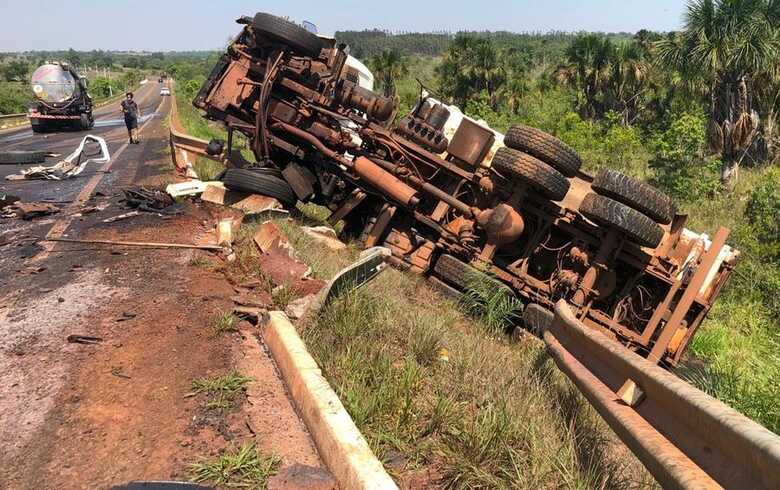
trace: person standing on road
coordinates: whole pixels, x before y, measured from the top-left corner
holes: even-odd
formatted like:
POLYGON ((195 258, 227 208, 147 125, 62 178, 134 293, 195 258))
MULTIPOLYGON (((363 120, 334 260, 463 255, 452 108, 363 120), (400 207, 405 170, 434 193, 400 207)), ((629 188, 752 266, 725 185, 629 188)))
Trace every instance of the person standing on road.
POLYGON ((122 101, 121 106, 131 145, 132 144, 137 144, 140 142, 138 138, 138 120, 141 115, 138 105, 133 99, 133 93, 129 91, 126 95, 126 99, 122 101))

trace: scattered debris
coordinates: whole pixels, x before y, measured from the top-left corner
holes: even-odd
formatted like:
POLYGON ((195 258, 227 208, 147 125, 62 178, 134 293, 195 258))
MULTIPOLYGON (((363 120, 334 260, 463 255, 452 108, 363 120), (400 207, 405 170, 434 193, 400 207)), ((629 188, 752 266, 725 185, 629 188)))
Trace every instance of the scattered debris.
POLYGON ((374 247, 362 251, 359 260, 337 273, 319 293, 314 304, 310 306, 309 312, 315 313, 326 306, 332 300, 347 291, 357 289, 368 283, 386 268, 388 259, 392 256, 392 252, 387 248, 383 247, 374 247))
POLYGON ((102 220, 103 223, 111 223, 126 219, 137 216, 141 215, 141 211, 131 211, 133 212, 126 213, 116 216, 102 220))
POLYGON ((235 223, 233 219, 229 218, 225 218, 220 220, 217 225, 217 241, 218 245, 226 246, 228 247, 232 245, 233 239, 233 230, 235 223))
POLYGON ((273 305, 273 299, 267 292, 264 296, 251 296, 242 294, 242 295, 233 296, 231 299, 236 305, 259 308, 267 308, 273 305))
POLYGON ((223 247, 216 245, 200 245, 190 244, 168 243, 146 242, 112 241, 114 240, 92 240, 55 238, 47 239, 45 238, 38 241, 41 242, 58 242, 71 243, 94 244, 99 244, 123 246, 130 246, 156 248, 171 248, 194 249, 217 251, 224 251, 223 247))
POLYGON ((277 285, 292 284, 306 277, 311 273, 311 269, 304 263, 297 260, 288 239, 275 223, 267 221, 260 225, 253 239, 262 254, 260 258, 260 265, 267 276, 277 285))
POLYGON ((128 374, 123 373, 120 367, 112 367, 111 372, 112 375, 125 379, 131 379, 131 376, 127 375, 128 374))
POLYGON ((127 312, 123 312, 121 316, 115 320, 117 321, 115 322, 122 322, 134 319, 138 315, 135 313, 127 312))
POLYGON ((60 208, 52 204, 43 202, 24 202, 18 201, 9 206, 5 206, 2 216, 4 217, 17 218, 27 220, 31 220, 38 217, 54 214, 60 212, 60 208))
POLYGON ((241 211, 246 215, 273 214, 279 214, 288 215, 289 213, 283 209, 282 205, 277 199, 270 197, 257 194, 248 194, 241 192, 226 189, 222 183, 217 184, 209 183, 201 196, 201 200, 215 204, 227 206, 241 211))
POLYGON ((185 182, 170 184, 166 187, 165 191, 173 198, 189 196, 201 194, 206 190, 207 186, 221 186, 222 182, 206 182, 194 179, 185 182))
POLYGON ((106 143, 104 139, 93 135, 89 135, 84 137, 76 150, 63 160, 54 165, 49 167, 43 166, 32 167, 17 174, 7 176, 5 180, 63 180, 68 179, 80 174, 88 164, 92 163, 101 164, 110 161, 110 155, 106 143), (88 158, 82 161, 85 145, 89 142, 97 143, 100 147, 100 156, 96 158, 88 158))
POLYGON ((321 468, 304 465, 296 463, 281 470, 275 475, 268 479, 267 486, 268 490, 336 490, 338 485, 334 477, 327 471, 321 468))
POLYGON ((287 316, 293 319, 299 319, 304 317, 316 300, 316 295, 311 294, 300 298, 299 298, 290 302, 285 309, 285 312, 287 316))
POLYGON ((32 150, 12 150, 10 151, 4 151, 0 152, 0 164, 24 164, 43 163, 47 157, 59 157, 59 154, 44 151, 32 150))
POLYGON ((162 190, 143 187, 132 187, 134 188, 123 189, 124 201, 128 207, 142 211, 153 212, 161 212, 165 213, 170 208, 175 205, 173 198, 168 194, 162 190))
POLYGON ((245 306, 235 306, 233 309, 233 313, 238 317, 242 319, 247 319, 254 322, 256 324, 264 324, 268 316, 268 310, 264 308, 251 307, 245 306))
POLYGON ((99 337, 88 336, 82 335, 69 335, 67 338, 68 343, 88 344, 88 345, 103 342, 103 338, 99 337))
POLYGON ((21 199, 17 196, 7 194, 3 192, 0 192, 0 208, 11 205, 19 201, 21 199))
POLYGON ((346 244, 339 240, 336 233, 332 228, 325 226, 319 226, 315 227, 302 227, 301 229, 304 233, 315 241, 324 245, 330 249, 336 251, 346 249, 346 244))

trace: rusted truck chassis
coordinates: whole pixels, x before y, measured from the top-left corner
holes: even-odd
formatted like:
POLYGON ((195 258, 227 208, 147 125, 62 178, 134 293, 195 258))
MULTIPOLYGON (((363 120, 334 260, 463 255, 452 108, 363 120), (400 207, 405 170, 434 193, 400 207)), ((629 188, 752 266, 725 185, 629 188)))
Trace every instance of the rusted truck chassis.
POLYGON ((394 101, 367 90, 348 60, 348 46, 315 35, 290 22, 265 13, 237 19, 244 28, 213 69, 193 103, 210 119, 224 122, 228 131, 227 150, 221 151, 230 166, 224 180, 229 188, 266 192, 287 202, 310 201, 329 207, 333 224, 343 220, 345 232, 358 235, 366 246, 384 245, 392 250, 395 264, 429 276, 439 287, 463 290, 483 272, 500 287, 508 287, 526 304, 522 318, 529 329, 541 329, 552 317, 553 304, 562 299, 568 302, 585 325, 606 333, 640 355, 668 367, 676 364, 732 272, 739 254, 725 244, 729 230, 721 229, 712 240, 685 229, 686 216, 677 214, 672 200, 654 188, 608 169, 592 177, 580 171, 581 158, 564 143, 534 128, 516 125, 502 135, 423 92, 412 113, 399 117, 394 101), (246 168, 232 149, 235 131, 248 137, 260 167, 246 168))

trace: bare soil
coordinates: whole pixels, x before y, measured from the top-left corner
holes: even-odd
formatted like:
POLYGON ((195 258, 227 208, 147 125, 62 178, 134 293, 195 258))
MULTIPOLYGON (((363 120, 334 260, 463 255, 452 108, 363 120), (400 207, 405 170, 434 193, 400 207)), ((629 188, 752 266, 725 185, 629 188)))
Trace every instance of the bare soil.
MULTIPOLYGON (((51 256, 32 273, 20 262, 19 271, 0 290, 0 436, 4 442, 0 457, 0 488, 103 488, 133 480, 187 479, 188 465, 254 439, 261 451, 281 455, 284 467, 297 463, 313 466, 322 465, 305 427, 299 419, 270 358, 257 336, 256 328, 244 322, 238 332, 216 335, 212 328, 214 315, 232 309, 235 290, 221 274, 197 263, 222 260, 204 252, 189 250, 137 249, 60 243, 51 256), (223 375, 234 370, 254 379, 233 410, 224 413, 206 409, 206 395, 191 396, 192 380, 223 375), (100 337, 103 341, 90 345, 67 342, 68 335, 100 337)), ((148 215, 104 225, 105 212, 87 215, 71 227, 70 237, 191 243, 212 240, 213 216, 195 204, 186 205, 183 214, 169 219, 148 215)), ((161 184, 170 179, 164 128, 158 122, 147 135, 147 146, 124 155, 132 158, 114 184, 161 184)), ((102 189, 109 195, 119 189, 102 189)))

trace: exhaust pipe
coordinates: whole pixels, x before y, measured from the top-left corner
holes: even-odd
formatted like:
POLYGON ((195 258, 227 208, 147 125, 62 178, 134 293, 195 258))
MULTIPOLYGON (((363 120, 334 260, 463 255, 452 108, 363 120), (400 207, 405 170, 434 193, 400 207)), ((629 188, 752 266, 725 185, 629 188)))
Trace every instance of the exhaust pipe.
POLYGON ((378 189, 380 189, 388 194, 396 201, 411 208, 415 208, 419 203, 416 190, 412 188, 367 158, 365 157, 359 157, 354 160, 352 168, 359 177, 378 189))

